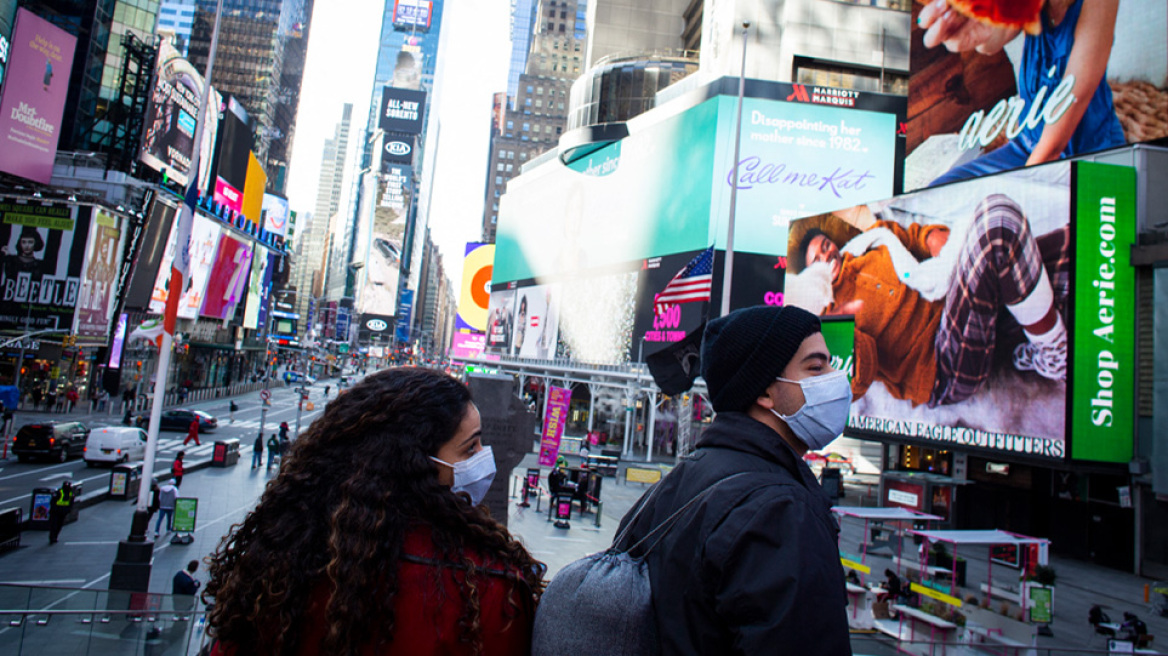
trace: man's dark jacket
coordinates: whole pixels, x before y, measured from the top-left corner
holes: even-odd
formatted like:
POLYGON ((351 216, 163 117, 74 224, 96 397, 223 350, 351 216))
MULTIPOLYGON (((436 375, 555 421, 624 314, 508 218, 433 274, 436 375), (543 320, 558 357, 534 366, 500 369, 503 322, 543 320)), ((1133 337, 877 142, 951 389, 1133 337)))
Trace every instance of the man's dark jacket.
MULTIPOLYGON (((684 512, 647 557, 657 626, 664 654, 788 654, 804 656, 850 656, 845 587, 837 546, 838 526, 830 511, 831 502, 806 465, 773 429, 740 412, 720 412, 698 443, 696 453, 686 458, 622 520, 621 531, 632 521, 631 529, 616 546, 625 550, 636 544, 683 505, 719 480, 740 472, 749 472, 724 484, 684 512), (646 509, 633 519, 642 504, 646 509)), ((631 553, 642 555, 656 539, 651 538, 631 553)))

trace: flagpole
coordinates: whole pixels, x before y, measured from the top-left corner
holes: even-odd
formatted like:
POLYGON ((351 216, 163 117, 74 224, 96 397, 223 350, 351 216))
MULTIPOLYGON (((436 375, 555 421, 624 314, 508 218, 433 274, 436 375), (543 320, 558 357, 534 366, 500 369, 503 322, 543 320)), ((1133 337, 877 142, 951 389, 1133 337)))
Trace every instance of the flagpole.
POLYGON ((734 241, 736 210, 736 201, 738 184, 737 167, 739 163, 743 105, 744 99, 745 73, 748 29, 750 24, 747 20, 742 23, 743 29, 742 62, 739 81, 732 175, 732 181, 730 201, 728 227, 724 265, 720 316, 726 316, 730 311, 730 296, 734 250, 734 241))
POLYGON ((189 227, 193 220, 193 203, 197 199, 202 141, 208 104, 211 93, 211 83, 218 41, 223 0, 218 0, 214 21, 204 85, 197 116, 193 152, 188 170, 189 180, 186 195, 178 217, 178 239, 164 314, 162 339, 156 371, 145 455, 137 506, 128 540, 132 542, 145 542, 148 528, 149 516, 148 508, 157 450, 160 424, 173 345, 178 306, 185 284, 185 271, 178 267, 179 258, 189 257, 189 250, 185 254, 178 249, 189 249, 189 227), (182 238, 184 222, 186 238, 182 238))

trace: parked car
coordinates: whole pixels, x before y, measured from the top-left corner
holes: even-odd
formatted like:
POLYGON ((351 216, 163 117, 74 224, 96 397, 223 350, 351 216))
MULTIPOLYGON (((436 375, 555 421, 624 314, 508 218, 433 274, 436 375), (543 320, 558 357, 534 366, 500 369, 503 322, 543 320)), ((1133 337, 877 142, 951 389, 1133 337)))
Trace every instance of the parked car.
POLYGON ((26 462, 34 457, 38 457, 63 462, 67 461, 70 456, 83 454, 90 430, 81 422, 39 422, 22 426, 13 439, 12 451, 21 462, 26 462))
POLYGON ((161 419, 160 430, 180 431, 184 432, 188 430, 193 419, 198 417, 200 432, 217 429, 218 424, 216 418, 206 412, 190 409, 174 409, 163 411, 161 419))
POLYGON ((101 464, 114 464, 144 459, 147 433, 140 428, 116 426, 94 428, 89 434, 84 450, 84 459, 87 465, 91 467, 101 464))

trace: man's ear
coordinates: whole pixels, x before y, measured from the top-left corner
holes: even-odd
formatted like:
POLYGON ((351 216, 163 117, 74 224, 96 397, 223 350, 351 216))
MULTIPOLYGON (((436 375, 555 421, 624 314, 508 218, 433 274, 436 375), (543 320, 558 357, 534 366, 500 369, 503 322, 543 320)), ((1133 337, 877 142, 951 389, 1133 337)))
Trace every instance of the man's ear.
POLYGON ((769 393, 771 386, 769 386, 756 398, 756 403, 764 409, 770 410, 775 408, 775 401, 769 393))

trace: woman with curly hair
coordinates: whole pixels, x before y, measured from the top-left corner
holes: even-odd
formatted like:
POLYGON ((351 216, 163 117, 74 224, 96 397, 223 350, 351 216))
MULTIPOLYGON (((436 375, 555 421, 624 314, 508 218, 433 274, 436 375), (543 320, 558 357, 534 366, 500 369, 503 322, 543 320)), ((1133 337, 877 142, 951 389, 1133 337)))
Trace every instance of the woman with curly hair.
POLYGON ((409 367, 376 372, 328 405, 324 414, 296 441, 278 476, 269 484, 257 507, 225 537, 211 558, 210 578, 204 594, 215 602, 208 616, 215 654, 226 656, 258 654, 500 655, 529 653, 535 606, 542 591, 542 567, 480 504, 495 472, 492 450, 481 444, 480 416, 465 385, 434 370, 409 367))

